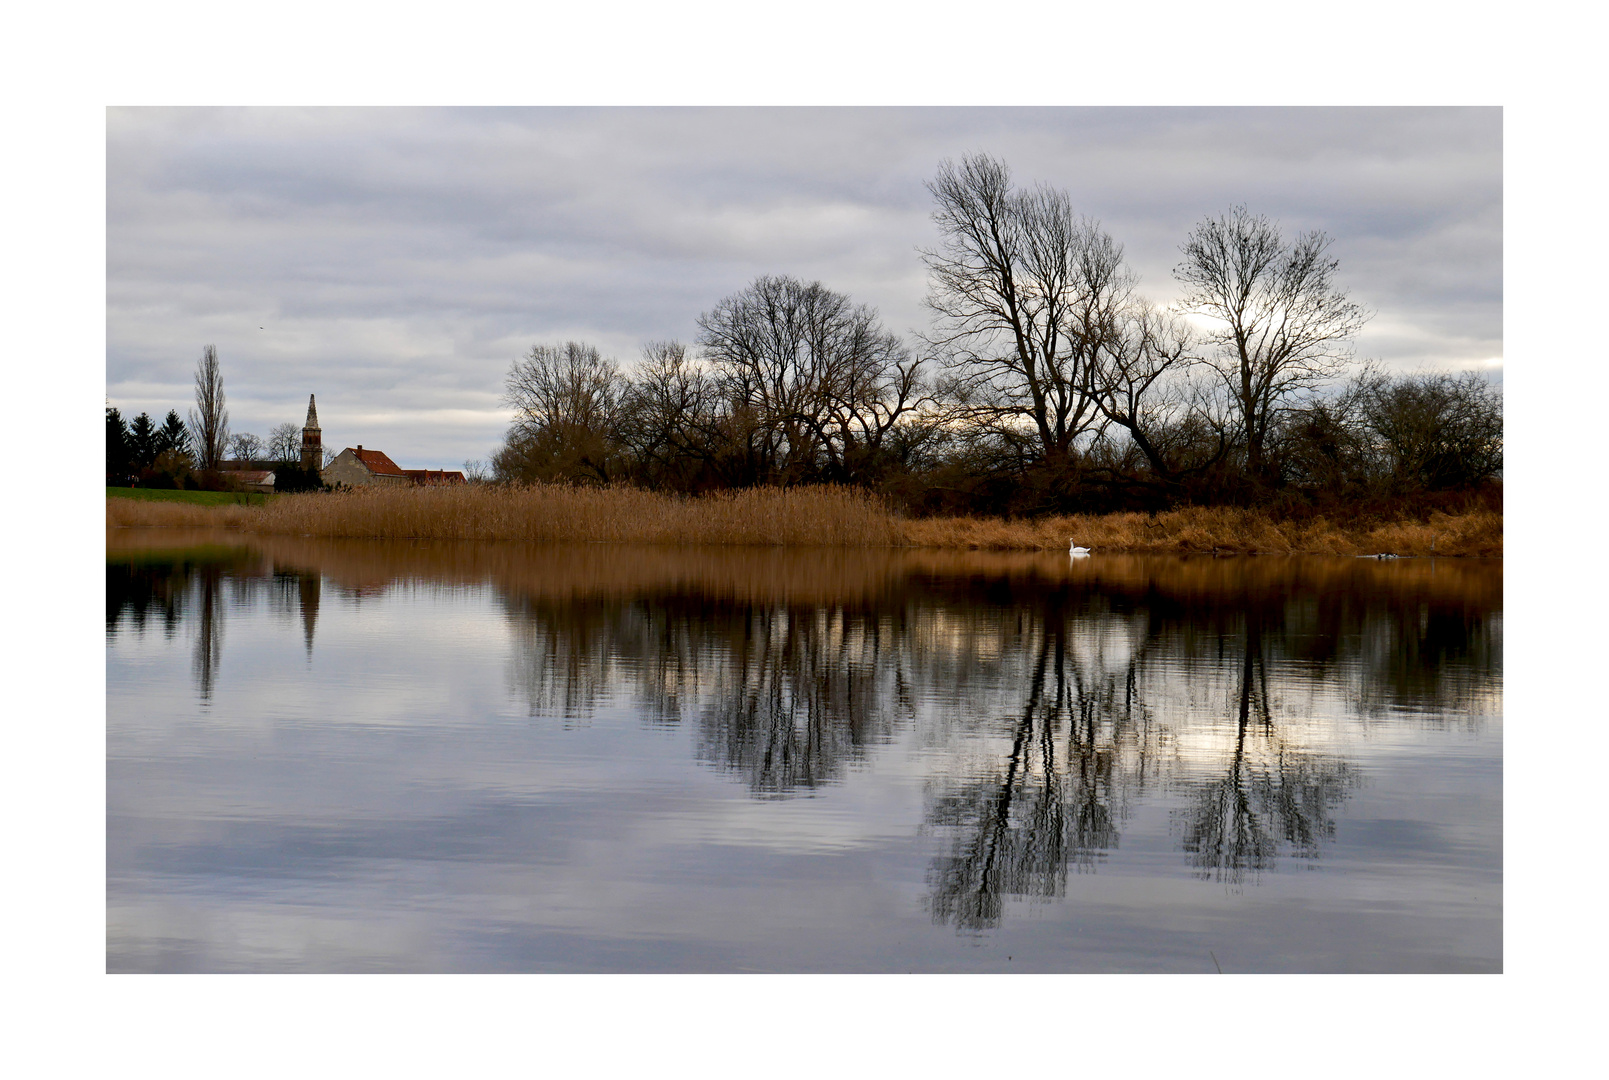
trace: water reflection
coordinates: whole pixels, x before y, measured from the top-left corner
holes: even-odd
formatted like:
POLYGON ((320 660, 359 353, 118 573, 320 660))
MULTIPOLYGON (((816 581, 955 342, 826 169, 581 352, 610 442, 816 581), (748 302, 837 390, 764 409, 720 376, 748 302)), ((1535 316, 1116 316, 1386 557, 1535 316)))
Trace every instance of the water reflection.
POLYGON ((1501 684, 1501 565, 1284 559, 1107 559, 922 552, 794 552, 356 543, 257 537, 209 547, 174 531, 155 554, 150 536, 109 536, 107 634, 194 633, 192 679, 203 701, 216 694, 229 612, 260 601, 300 623, 305 656, 311 661, 323 589, 351 598, 380 596, 403 585, 488 588, 508 632, 510 689, 531 716, 560 725, 587 724, 607 709, 626 708, 650 727, 691 731, 695 757, 767 801, 822 794, 903 735, 918 731, 927 759, 922 830, 935 844, 925 880, 931 919, 973 933, 1000 925, 1010 900, 1063 898, 1072 873, 1097 873, 1121 845, 1134 812, 1153 798, 1168 805, 1177 864, 1203 879, 1239 887, 1276 868, 1280 858, 1319 860, 1336 833, 1336 814, 1364 780, 1341 728, 1390 717, 1473 725, 1497 711, 1501 684))
POLYGON ((1188 782, 1189 807, 1183 813, 1183 846, 1199 876, 1239 884, 1249 872, 1257 873, 1271 867, 1283 843, 1295 857, 1317 858, 1321 842, 1333 838, 1335 829, 1332 811, 1358 779, 1357 768, 1339 757, 1311 749, 1279 728, 1271 706, 1262 610, 1248 610, 1237 692, 1233 749, 1220 773, 1188 782))
MULTIPOLYGON (((1080 598, 1071 592, 1052 592, 1035 608, 1019 613, 1016 652, 1030 659, 1031 669, 1016 713, 970 724, 970 736, 999 750, 938 789, 931 799, 927 825, 952 837, 950 853, 936 858, 929 874, 929 908, 936 921, 951 922, 964 929, 980 929, 998 924, 1005 897, 1052 898, 1064 895, 1069 868, 1091 873, 1120 840, 1120 828, 1134 802, 1155 782, 1167 747, 1163 728, 1154 722, 1139 675, 1146 667, 1151 642, 1144 638, 1143 621, 1130 616, 1092 616, 1075 610, 1080 598)), ((990 706, 981 701, 965 712, 973 717, 990 706)), ((987 682, 974 676, 968 683, 981 688, 987 682)))
POLYGON ((198 537, 188 531, 171 530, 178 535, 148 536, 143 542, 131 537, 109 538, 107 568, 106 633, 113 638, 121 634, 145 635, 149 621, 159 620, 164 638, 173 638, 184 621, 190 623, 194 633, 191 669, 196 691, 204 703, 211 700, 222 660, 228 612, 266 599, 277 612, 294 613, 301 619, 307 657, 311 659, 323 580, 320 572, 273 561, 247 544, 199 542, 213 538, 209 532, 198 537))

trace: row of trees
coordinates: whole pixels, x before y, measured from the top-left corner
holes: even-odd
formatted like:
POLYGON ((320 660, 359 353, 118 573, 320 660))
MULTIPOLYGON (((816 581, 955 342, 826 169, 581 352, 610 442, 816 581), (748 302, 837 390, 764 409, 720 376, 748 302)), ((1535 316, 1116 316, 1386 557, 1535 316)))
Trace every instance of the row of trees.
POLYGON ((106 406, 106 482, 108 486, 221 489, 229 487, 229 478, 220 471, 226 460, 251 462, 274 467, 278 490, 305 490, 322 486, 316 469, 300 469, 301 428, 290 422, 273 427, 267 442, 252 433, 230 433, 220 365, 215 347, 207 344, 198 363, 195 378, 195 406, 190 410, 188 425, 171 409, 159 428, 145 411, 127 422, 116 407, 106 406))
POLYGON ((160 427, 143 411, 131 421, 126 421, 116 407, 107 406, 105 415, 106 469, 108 485, 122 486, 132 484, 156 474, 170 472, 182 462, 187 468, 191 458, 190 433, 176 411, 169 411, 160 427))
POLYGON ((1046 186, 1018 189, 1003 163, 981 155, 942 165, 930 186, 941 242, 923 254, 930 276, 931 331, 910 344, 883 328, 875 311, 815 282, 765 275, 700 316, 694 350, 675 341, 650 343, 630 371, 583 342, 537 346, 510 370, 506 399, 517 417, 492 465, 498 479, 640 484, 680 491, 826 481, 877 487, 915 510, 1025 513, 1073 509, 1156 508, 1185 501, 1260 501, 1280 492, 1402 494, 1475 485, 1501 474, 1501 395, 1475 374, 1390 377, 1367 365, 1347 380, 1352 340, 1369 316, 1340 286, 1328 236, 1314 232, 1287 239, 1276 224, 1241 207, 1197 224, 1181 247, 1179 302, 1163 309, 1142 296, 1120 245, 1096 223, 1075 214, 1066 193, 1046 186))

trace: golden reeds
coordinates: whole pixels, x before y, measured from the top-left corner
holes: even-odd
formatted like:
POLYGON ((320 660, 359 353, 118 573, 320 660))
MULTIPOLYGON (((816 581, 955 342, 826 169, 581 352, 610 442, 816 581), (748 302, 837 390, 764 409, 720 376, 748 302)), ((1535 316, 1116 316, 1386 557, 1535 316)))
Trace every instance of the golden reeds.
POLYGON ((145 501, 116 497, 106 497, 106 523, 108 527, 221 527, 250 528, 262 508, 231 504, 214 506, 166 501, 145 501))
POLYGON ((846 488, 755 489, 690 498, 622 487, 604 489, 540 484, 507 488, 479 486, 392 489, 376 488, 331 494, 283 497, 258 511, 244 527, 256 532, 359 538, 669 543, 807 546, 893 546, 899 542, 898 523, 874 497, 846 488))
POLYGON ((1337 522, 1323 518, 1281 521, 1257 510, 1219 507, 1182 509, 1150 515, 1137 513, 1061 516, 1027 520, 940 518, 902 522, 906 543, 918 546, 996 550, 1065 550, 1071 540, 1096 551, 1138 553, 1222 552, 1229 554, 1321 554, 1354 555, 1386 553, 1401 555, 1498 556, 1502 555, 1502 515, 1487 510, 1455 515, 1432 513, 1428 522, 1337 522))
POLYGON ((1188 508, 1155 514, 1072 515, 1026 520, 987 518, 901 519, 871 495, 845 488, 754 489, 689 498, 622 487, 602 489, 553 485, 372 489, 329 494, 283 496, 262 507, 212 507, 108 498, 107 526, 227 526, 258 533, 339 538, 598 542, 656 544, 857 547, 927 547, 953 549, 1041 551, 1066 550, 1070 539, 1099 552, 1155 553, 1364 554, 1501 556, 1502 513, 1481 509, 1459 514, 1432 513, 1426 522, 1337 521, 1324 518, 1280 520, 1260 511, 1234 508, 1188 508))

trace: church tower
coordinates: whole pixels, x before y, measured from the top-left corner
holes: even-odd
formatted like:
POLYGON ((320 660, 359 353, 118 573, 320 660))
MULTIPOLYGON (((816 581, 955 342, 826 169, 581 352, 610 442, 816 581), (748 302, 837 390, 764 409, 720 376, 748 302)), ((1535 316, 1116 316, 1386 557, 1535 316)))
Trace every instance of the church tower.
POLYGON ((321 470, 323 463, 322 458, 323 454, 320 429, 316 411, 314 396, 310 394, 309 405, 306 421, 302 431, 301 454, 301 465, 303 469, 321 470))

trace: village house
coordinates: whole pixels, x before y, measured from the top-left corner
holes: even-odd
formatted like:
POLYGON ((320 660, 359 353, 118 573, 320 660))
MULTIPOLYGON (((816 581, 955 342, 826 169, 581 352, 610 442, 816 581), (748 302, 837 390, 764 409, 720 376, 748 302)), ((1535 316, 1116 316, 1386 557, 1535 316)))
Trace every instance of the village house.
POLYGON ((219 471, 226 474, 242 490, 254 493, 272 494, 275 490, 276 470, 281 463, 270 460, 226 459, 218 463, 219 471))
POLYGON ((228 474, 230 478, 240 485, 241 489, 253 493, 271 494, 275 492, 276 474, 272 467, 276 462, 241 460, 223 460, 219 464, 220 471, 228 474))
POLYGON ((356 448, 346 447, 321 473, 322 482, 331 486, 408 486, 411 478, 383 452, 365 449, 360 443, 356 448))

